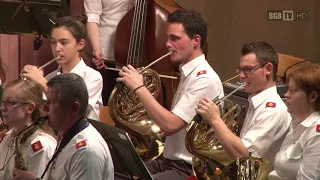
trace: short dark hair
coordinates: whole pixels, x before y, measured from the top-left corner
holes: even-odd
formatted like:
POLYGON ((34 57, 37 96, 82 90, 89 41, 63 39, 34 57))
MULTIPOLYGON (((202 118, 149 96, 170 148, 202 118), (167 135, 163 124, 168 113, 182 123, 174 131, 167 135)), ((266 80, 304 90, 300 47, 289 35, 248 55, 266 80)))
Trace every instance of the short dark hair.
POLYGON ((207 39, 207 24, 203 18, 202 18, 201 14, 193 10, 186 10, 188 9, 182 10, 180 9, 175 11, 168 16, 167 21, 169 23, 181 23, 183 26, 187 35, 191 40, 195 35, 199 35, 201 38, 201 44, 200 46, 202 50, 204 46, 207 39))
MULTIPOLYGON (((303 90, 307 95, 309 95, 314 91, 320 96, 320 65, 316 64, 307 64, 289 73, 288 77, 290 82, 291 79, 295 82, 297 86, 303 90)), ((316 111, 320 111, 320 97, 314 102, 315 109, 316 111)))
POLYGON ((278 67, 279 60, 278 59, 278 55, 274 49, 271 45, 265 42, 253 42, 251 43, 242 45, 241 54, 243 56, 248 54, 253 53, 256 55, 257 59, 260 63, 262 65, 266 65, 264 64, 271 63, 273 66, 273 80, 275 81, 277 77, 276 76, 278 75, 276 75, 278 67))
POLYGON ((63 27, 67 29, 77 41, 78 43, 81 39, 85 39, 86 37, 86 29, 85 25, 87 21, 88 17, 84 14, 77 14, 75 15, 69 16, 65 16, 59 19, 58 20, 53 26, 51 31, 56 28, 61 28, 63 27))
POLYGON ((47 84, 48 88, 50 88, 54 89, 57 93, 60 103, 64 106, 68 106, 72 105, 76 101, 80 103, 80 115, 85 115, 88 104, 88 101, 89 97, 87 87, 83 79, 78 75, 74 73, 62 73, 49 80, 47 84))

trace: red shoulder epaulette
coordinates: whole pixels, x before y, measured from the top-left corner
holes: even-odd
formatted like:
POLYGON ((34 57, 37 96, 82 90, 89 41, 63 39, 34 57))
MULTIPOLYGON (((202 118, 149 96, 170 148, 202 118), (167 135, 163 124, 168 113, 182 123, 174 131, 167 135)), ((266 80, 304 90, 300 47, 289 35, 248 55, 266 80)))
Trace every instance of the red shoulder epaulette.
POLYGON ((43 147, 40 141, 38 141, 36 142, 31 145, 33 152, 36 152, 42 149, 43 149, 43 147))
POLYGON ((204 74, 206 74, 206 70, 202 70, 198 72, 197 75, 198 76, 204 74))
POLYGON ((267 102, 266 105, 266 107, 270 107, 275 108, 276 107, 276 103, 272 102, 267 102))
POLYGON ((320 132, 320 125, 319 123, 316 127, 316 131, 319 132, 320 132))
POLYGON ((81 141, 76 144, 76 148, 79 149, 81 147, 86 146, 86 140, 83 140, 81 141))

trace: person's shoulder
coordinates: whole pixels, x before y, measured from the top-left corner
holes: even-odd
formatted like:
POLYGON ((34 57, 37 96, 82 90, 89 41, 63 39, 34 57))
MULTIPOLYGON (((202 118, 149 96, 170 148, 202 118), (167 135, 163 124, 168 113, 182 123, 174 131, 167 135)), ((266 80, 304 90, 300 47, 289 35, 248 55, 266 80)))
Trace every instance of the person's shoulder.
POLYGON ((57 69, 53 71, 52 72, 45 76, 45 79, 48 81, 54 77, 57 76, 57 72, 58 70, 57 69))
POLYGON ((209 66, 205 66, 201 64, 194 70, 195 76, 195 81, 200 81, 206 84, 210 84, 215 86, 220 84, 222 86, 221 80, 217 73, 209 66))
POLYGON ((39 132, 33 140, 32 140, 30 145, 33 152, 36 153, 42 151, 54 151, 57 145, 57 141, 51 136, 45 133, 39 132))
POLYGON ((319 136, 320 138, 320 117, 319 116, 320 116, 319 113, 317 114, 318 116, 313 117, 316 118, 317 118, 317 119, 312 126, 309 127, 310 130, 308 131, 310 131, 317 136, 319 136))
POLYGON ((283 102, 280 97, 280 100, 271 98, 272 99, 268 98, 262 105, 263 106, 265 110, 269 111, 278 112, 283 112, 288 113, 287 111, 287 107, 284 102, 283 102))
POLYGON ((275 117, 280 117, 278 118, 284 121, 290 121, 291 123, 291 119, 292 119, 290 114, 287 110, 287 107, 284 102, 277 93, 276 95, 268 97, 266 101, 262 104, 264 113, 268 113, 273 115, 275 117))
POLYGON ((85 77, 83 78, 88 78, 92 79, 90 78, 97 79, 101 79, 102 81, 102 76, 99 71, 98 71, 94 69, 89 66, 86 66, 84 69, 84 73, 85 77))
POLYGON ((78 134, 76 136, 74 139, 74 144, 76 144, 76 149, 82 148, 87 148, 95 150, 95 148, 107 145, 100 133, 91 125, 90 125, 78 134))

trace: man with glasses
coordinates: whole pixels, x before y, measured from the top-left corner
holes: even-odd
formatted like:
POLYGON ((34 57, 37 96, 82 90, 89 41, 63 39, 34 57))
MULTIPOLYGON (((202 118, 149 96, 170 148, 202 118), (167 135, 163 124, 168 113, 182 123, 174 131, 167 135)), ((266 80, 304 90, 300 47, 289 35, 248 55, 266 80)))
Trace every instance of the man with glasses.
POLYGON ((255 156, 261 157, 273 162, 276 154, 279 150, 282 143, 288 132, 291 122, 291 116, 287 111, 287 107, 278 94, 277 91, 275 82, 278 63, 278 56, 272 46, 265 42, 256 42, 243 45, 241 52, 240 65, 237 71, 240 75, 240 77, 246 84, 244 90, 253 94, 248 98, 249 105, 245 120, 240 134, 240 138, 233 134, 224 123, 220 117, 219 111, 219 107, 213 103, 211 99, 205 98, 199 102, 197 112, 212 125, 218 139, 221 143, 224 149, 231 158, 236 158, 248 156, 248 152, 252 152, 254 157, 255 156))

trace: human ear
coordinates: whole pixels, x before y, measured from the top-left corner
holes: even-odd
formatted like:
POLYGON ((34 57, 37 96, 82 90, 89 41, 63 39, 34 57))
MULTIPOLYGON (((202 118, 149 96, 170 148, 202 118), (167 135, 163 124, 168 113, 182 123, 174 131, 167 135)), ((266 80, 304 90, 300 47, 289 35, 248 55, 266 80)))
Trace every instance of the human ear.
POLYGON ((266 74, 268 75, 272 74, 273 66, 271 63, 268 63, 264 66, 266 70, 266 74))
POLYGON ((78 43, 78 48, 77 46, 78 50, 79 51, 80 51, 85 47, 86 43, 87 42, 83 39, 81 39, 78 43))
POLYGON ((26 109, 28 113, 28 114, 32 114, 36 108, 36 104, 34 103, 29 103, 31 104, 27 104, 27 108, 26 109))
POLYGON ((312 91, 309 96, 309 101, 311 102, 315 102, 318 98, 319 97, 317 92, 316 91, 312 91))
POLYGON ((195 48, 199 46, 200 46, 201 42, 201 36, 199 35, 195 35, 193 39, 193 47, 195 48))

